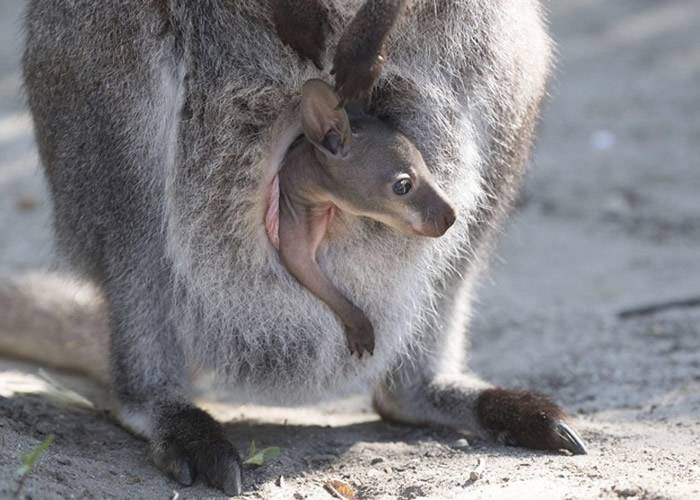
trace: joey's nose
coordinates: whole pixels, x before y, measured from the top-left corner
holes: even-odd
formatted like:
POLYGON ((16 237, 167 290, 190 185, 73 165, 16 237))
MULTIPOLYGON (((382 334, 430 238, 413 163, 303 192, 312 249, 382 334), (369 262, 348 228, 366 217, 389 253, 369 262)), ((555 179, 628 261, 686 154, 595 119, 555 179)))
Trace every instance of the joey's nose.
POLYGON ((457 218, 455 210, 450 208, 448 212, 444 215, 443 221, 443 225, 444 229, 443 233, 445 232, 453 225, 457 218))
POLYGON ((443 211, 430 219, 425 221, 418 227, 414 228, 414 232, 419 235, 437 238, 445 234, 448 229, 453 225, 457 217, 455 210, 451 207, 446 207, 443 211))
POLYGON ((437 218, 435 225, 436 233, 432 236, 437 237, 444 235, 447 231, 454 223, 456 220, 456 215, 455 210, 449 207, 437 218))

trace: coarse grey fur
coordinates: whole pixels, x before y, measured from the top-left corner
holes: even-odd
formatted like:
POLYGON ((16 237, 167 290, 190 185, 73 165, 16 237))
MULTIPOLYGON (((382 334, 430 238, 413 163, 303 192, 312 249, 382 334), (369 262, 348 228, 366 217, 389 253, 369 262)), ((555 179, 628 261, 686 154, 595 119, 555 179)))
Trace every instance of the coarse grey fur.
MULTIPOLYGON (((377 333, 376 355, 359 360, 348 356, 342 327, 331 311, 309 294, 285 271, 264 232, 265 194, 287 147, 298 133, 288 120, 303 81, 323 75, 312 64, 303 62, 275 34, 268 7, 257 0, 142 1, 31 0, 28 13, 24 76, 41 156, 53 194, 55 231, 59 249, 78 270, 99 285, 109 310, 112 381, 122 405, 122 423, 153 440, 155 453, 170 439, 158 429, 173 416, 167 408, 188 403, 190 371, 212 371, 221 387, 266 401, 298 403, 379 386, 375 400, 381 414, 402 421, 436 422, 486 434, 476 414, 479 393, 489 386, 469 374, 463 360, 471 290, 489 254, 490 242, 515 195, 527 160, 551 65, 551 43, 544 30, 541 8, 537 0, 413 0, 385 43, 388 60, 372 95, 370 111, 410 138, 461 216, 450 231, 440 240, 411 238, 370 220, 343 214, 334 222, 332 242, 321 246, 318 259, 325 274, 370 317, 377 333)), ((327 47, 334 47, 362 1, 323 0, 331 15, 327 47)), ((330 51, 324 54, 325 67, 332 58, 330 51)))

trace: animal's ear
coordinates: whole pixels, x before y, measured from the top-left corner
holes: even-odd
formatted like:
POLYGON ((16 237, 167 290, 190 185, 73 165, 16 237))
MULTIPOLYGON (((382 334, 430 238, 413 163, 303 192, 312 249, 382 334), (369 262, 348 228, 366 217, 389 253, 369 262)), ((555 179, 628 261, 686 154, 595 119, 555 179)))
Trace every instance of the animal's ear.
POLYGON ((332 87, 324 81, 316 79, 311 79, 304 84, 302 91, 301 112, 303 129, 306 137, 316 148, 333 157, 340 158, 346 157, 349 150, 352 135, 348 116, 342 106, 339 98, 332 87))

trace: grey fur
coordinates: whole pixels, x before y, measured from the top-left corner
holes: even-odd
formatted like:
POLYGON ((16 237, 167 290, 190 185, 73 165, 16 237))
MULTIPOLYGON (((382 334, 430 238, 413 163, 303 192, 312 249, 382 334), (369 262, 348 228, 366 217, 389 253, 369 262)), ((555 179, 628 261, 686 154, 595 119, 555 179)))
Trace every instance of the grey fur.
MULTIPOLYGON (((369 316, 378 335, 375 356, 360 360, 348 356, 342 328, 330 311, 299 288, 284 269, 264 233, 264 192, 296 132, 287 120, 303 81, 320 75, 314 65, 303 63, 276 36, 268 9, 258 0, 145 1, 31 0, 28 13, 24 76, 41 156, 53 194, 55 231, 59 247, 76 268, 96 283, 106 298, 110 317, 112 379, 123 406, 122 421, 151 438, 163 403, 188 401, 189 371, 210 369, 223 387, 261 399, 297 403, 381 385, 376 400, 379 411, 398 420, 439 422, 482 433, 473 409, 477 393, 486 385, 467 374, 463 361, 470 291, 489 254, 490 243, 515 194, 527 159, 550 67, 551 45, 543 27, 541 8, 536 0, 414 0, 385 43, 388 61, 371 97, 371 112, 410 137, 461 216, 451 230, 439 240, 406 237, 378 223, 345 214, 334 225, 333 243, 321 247, 319 260, 324 273, 369 316)), ((332 15, 327 45, 333 48, 361 1, 323 0, 332 15)))

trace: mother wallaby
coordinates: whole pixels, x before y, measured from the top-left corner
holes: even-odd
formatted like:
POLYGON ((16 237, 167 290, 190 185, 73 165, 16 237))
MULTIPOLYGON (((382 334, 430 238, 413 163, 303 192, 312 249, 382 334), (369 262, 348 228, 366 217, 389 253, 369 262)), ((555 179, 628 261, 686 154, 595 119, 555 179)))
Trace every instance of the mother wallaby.
POLYGON ((527 159, 550 67, 550 46, 537 0, 413 0, 399 17, 388 21, 376 12, 406 3, 395 0, 304 0, 306 7, 289 13, 290 22, 322 31, 297 41, 279 22, 283 1, 235 0, 71 0, 31 0, 28 13, 24 75, 40 153, 53 196, 57 246, 76 269, 99 285, 108 306, 112 382, 120 403, 119 420, 150 440, 154 463, 183 484, 191 484, 197 473, 230 495, 241 490, 239 457, 216 421, 189 402, 190 372, 209 369, 225 387, 264 399, 294 403, 371 389, 378 413, 394 421, 448 425, 523 446, 584 452, 583 445, 556 405, 538 395, 493 388, 469 373, 463 362, 471 289, 488 255, 493 236, 515 194, 527 159), (334 314, 287 273, 267 237, 263 223, 269 184, 299 131, 291 126, 303 81, 323 75, 317 65, 330 69, 339 40, 336 74, 340 93, 362 94, 362 84, 353 77, 379 74, 370 64, 383 50, 387 60, 371 94, 370 111, 410 139, 461 216, 450 231, 441 239, 410 238, 380 223, 343 213, 337 215, 319 252, 319 265, 337 287, 366 313, 377 331, 375 355, 359 359, 348 356, 343 329, 334 314), (357 12, 364 12, 363 22, 351 22, 357 12), (353 44, 353 35, 369 37, 353 44))

